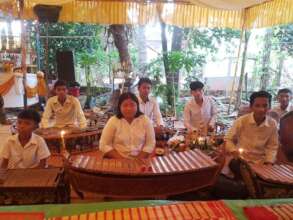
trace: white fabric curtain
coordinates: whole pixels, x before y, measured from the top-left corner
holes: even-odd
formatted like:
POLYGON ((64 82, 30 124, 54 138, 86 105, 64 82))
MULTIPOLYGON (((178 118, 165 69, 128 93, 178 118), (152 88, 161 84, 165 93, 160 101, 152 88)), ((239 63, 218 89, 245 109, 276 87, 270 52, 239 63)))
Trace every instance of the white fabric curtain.
POLYGON ((208 7, 231 10, 239 10, 259 4, 269 1, 272 1, 270 0, 188 0, 192 3, 195 4, 199 4, 204 5, 208 7))

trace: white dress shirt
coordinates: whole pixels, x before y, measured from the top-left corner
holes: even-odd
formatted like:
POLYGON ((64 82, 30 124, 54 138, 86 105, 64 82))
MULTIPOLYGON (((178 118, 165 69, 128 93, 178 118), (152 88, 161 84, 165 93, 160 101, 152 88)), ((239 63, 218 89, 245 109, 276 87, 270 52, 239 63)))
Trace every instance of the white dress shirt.
POLYGON ((148 101, 146 102, 145 102, 141 99, 139 95, 137 95, 139 101, 139 105, 140 111, 146 115, 152 121, 155 126, 164 126, 164 124, 162 116, 160 110, 159 105, 154 97, 149 97, 148 101))
POLYGON ((41 123, 41 127, 45 128, 50 127, 49 122, 49 121, 53 116, 55 120, 55 125, 53 126, 60 127, 61 127, 73 125, 83 128, 87 125, 85 116, 81 107, 79 100, 73 96, 67 95, 65 101, 63 105, 58 101, 58 97, 56 96, 51 97, 47 102, 44 113, 43 114, 41 123))
POLYGON ((9 137, 2 147, 0 153, 0 158, 4 159, 8 159, 8 168, 10 169, 25 168, 33 168, 38 166, 40 161, 40 160, 48 158, 50 156, 50 152, 48 148, 46 143, 43 138, 33 133, 29 142, 24 146, 23 147, 19 141, 18 134, 9 137))
POLYGON ((291 111, 293 111, 293 106, 289 104, 285 110, 281 109, 280 105, 276 106, 277 107, 272 108, 270 112, 274 112, 278 114, 279 118, 280 118, 287 113, 291 111))
POLYGON ((153 152, 155 145, 155 136, 154 129, 150 120, 145 115, 141 115, 133 120, 131 124, 123 118, 120 119, 115 116, 111 117, 104 128, 101 136, 100 143, 100 149, 104 154, 114 149, 118 151, 118 153, 127 158, 133 156, 137 156, 141 151, 149 153, 153 152))
POLYGON ((259 125, 257 125, 254 119, 253 112, 237 118, 233 125, 228 131, 225 137, 226 149, 230 152, 236 151, 240 148, 244 149, 241 155, 245 160, 256 163, 261 163, 268 162, 272 163, 275 162, 277 152, 278 148, 278 138, 277 125, 274 119, 266 115, 265 121, 259 125))
POLYGON ((203 101, 202 106, 198 105, 193 97, 187 102, 184 108, 184 124, 187 129, 191 131, 191 130, 198 129, 206 129, 209 125, 213 127, 214 127, 216 121, 217 111, 216 105, 212 99, 212 98, 207 96, 203 96, 203 101))

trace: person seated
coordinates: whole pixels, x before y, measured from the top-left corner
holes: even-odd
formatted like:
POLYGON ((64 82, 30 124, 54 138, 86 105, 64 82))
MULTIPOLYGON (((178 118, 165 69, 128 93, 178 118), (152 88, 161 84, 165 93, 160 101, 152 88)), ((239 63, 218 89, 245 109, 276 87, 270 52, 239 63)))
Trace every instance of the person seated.
POLYGON ((234 159, 238 159, 239 157, 248 162, 256 163, 260 163, 273 164, 275 161, 278 148, 278 136, 277 125, 274 119, 266 115, 270 108, 271 102, 271 96, 268 92, 264 91, 260 91, 258 92, 254 92, 250 97, 250 106, 252 111, 253 112, 240 117, 234 122, 232 126, 228 131, 225 137, 225 146, 227 151, 232 155, 234 159))
POLYGON ((207 131, 213 131, 215 126, 217 111, 216 105, 211 97, 205 96, 203 91, 204 85, 201 81, 194 81, 190 83, 190 88, 192 97, 186 104, 184 108, 184 124, 190 133, 191 131, 198 130, 203 135, 207 135, 207 131))
POLYGON ((139 104, 140 111, 146 115, 151 121, 152 119, 153 124, 155 127, 155 129, 159 131, 164 125, 163 119, 160 110, 159 105, 154 97, 150 97, 151 87, 152 89, 152 83, 150 79, 148 78, 141 78, 138 83, 138 92, 139 92, 138 96, 139 104))
POLYGON ((280 120, 279 132, 280 148, 278 154, 278 161, 282 162, 289 163, 293 164, 293 137, 292 133, 293 127, 293 111, 290 111, 290 112, 284 115, 280 120))
POLYGON ((118 159, 127 158, 136 158, 141 159, 149 157, 153 151, 155 146, 155 136, 154 129, 150 120, 147 116, 140 112, 138 98, 132 93, 128 92, 122 94, 119 98, 118 103, 118 107, 116 116, 112 116, 107 123, 102 132, 100 143, 100 149, 104 154, 105 157, 118 159))
POLYGON ((76 81, 69 83, 69 85, 68 94, 77 98, 80 96, 80 84, 77 82, 76 81))
POLYGON ((0 158, 2 158, 1 168, 5 169, 30 168, 45 168, 47 165, 47 159, 50 155, 50 152, 48 148, 46 143, 43 138, 33 133, 33 131, 37 128, 40 121, 40 115, 35 110, 29 109, 23 111, 19 113, 17 121, 17 126, 18 134, 10 136, 7 140, 2 147, 0 154, 0 158))
POLYGON ((68 95, 68 91, 67 87, 66 82, 59 80, 54 84, 54 90, 57 95, 48 99, 42 119, 41 123, 41 127, 44 128, 52 127, 49 123, 50 119, 54 116, 55 120, 55 124, 53 126, 59 127, 72 126, 77 126, 81 128, 85 128, 87 124, 85 116, 78 99, 70 95, 68 95))
POLYGON ((285 89, 280 89, 277 94, 277 99, 279 103, 279 105, 274 107, 268 114, 277 119, 277 122, 279 122, 279 119, 288 112, 293 110, 293 106, 289 104, 292 98, 292 92, 290 89, 284 88, 285 89), (275 117, 273 116, 276 115, 275 117))

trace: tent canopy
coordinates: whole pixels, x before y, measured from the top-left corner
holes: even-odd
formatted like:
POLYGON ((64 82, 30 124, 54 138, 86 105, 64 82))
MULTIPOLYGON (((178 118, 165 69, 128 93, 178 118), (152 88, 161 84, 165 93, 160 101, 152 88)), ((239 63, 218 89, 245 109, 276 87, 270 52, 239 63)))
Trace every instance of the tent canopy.
MULTIPOLYGON (((148 1, 138 0, 42 0, 25 0, 24 3, 23 19, 36 19, 33 9, 36 4, 58 5, 62 6, 59 21, 64 22, 77 22, 107 24, 138 24, 143 25, 150 22, 161 21, 171 25, 176 25, 182 27, 227 27, 239 29, 244 28, 256 28, 265 27, 282 24, 293 23, 293 7, 292 0, 177 0, 173 1, 167 0, 150 0, 148 1)), ((5 12, 11 13, 16 17, 18 8, 16 2, 20 0, 0 0, 0 9, 5 12)))

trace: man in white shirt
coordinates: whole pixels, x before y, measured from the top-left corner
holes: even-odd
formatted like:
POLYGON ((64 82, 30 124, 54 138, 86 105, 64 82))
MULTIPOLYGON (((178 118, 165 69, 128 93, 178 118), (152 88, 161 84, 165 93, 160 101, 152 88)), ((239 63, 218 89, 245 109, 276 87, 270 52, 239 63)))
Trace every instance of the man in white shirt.
POLYGON ((51 127, 49 122, 53 116, 56 124, 52 125, 58 127, 71 126, 77 126, 81 128, 86 127, 86 120, 85 116, 78 99, 74 97, 67 94, 68 92, 66 82, 59 80, 54 85, 54 89, 56 96, 51 97, 47 102, 43 115, 41 123, 41 127, 46 128, 51 127))
POLYGON ((199 130, 203 135, 207 135, 207 131, 213 131, 214 129, 216 120, 217 112, 216 104, 214 102, 211 97, 205 96, 204 95, 203 89, 204 85, 201 81, 195 81, 190 83, 190 88, 192 97, 186 104, 184 110, 184 124, 188 131, 199 130))
POLYGON ((139 93, 138 95, 139 105, 140 111, 146 115, 153 123, 155 127, 163 127, 164 125, 163 119, 160 110, 159 105, 154 97, 149 96, 151 91, 152 83, 150 79, 148 78, 141 78, 138 83, 138 89, 139 93))
POLYGON ((261 163, 272 164, 275 162, 278 148, 278 136, 277 125, 274 119, 266 115, 270 107, 271 101, 271 96, 268 92, 264 91, 259 91, 252 94, 250 98, 250 104, 252 113, 247 114, 238 118, 234 123, 227 133, 225 137, 226 150, 233 155, 234 158, 236 159, 240 157, 245 160, 249 162, 256 163, 261 163))
POLYGON ((279 104, 279 105, 273 108, 272 109, 269 113, 271 115, 275 114, 278 116, 277 120, 278 122, 280 118, 287 113, 293 110, 293 106, 289 104, 292 98, 292 92, 290 89, 284 88, 285 89, 280 89, 278 92, 277 97, 279 104))
POLYGON ((45 168, 47 164, 46 161, 50 154, 49 150, 43 138, 31 132, 37 128, 40 121, 40 115, 34 110, 29 109, 21 112, 18 116, 17 124, 18 134, 9 137, 8 139, 1 148, 0 157, 2 160, 1 168, 15 169, 24 168, 34 168, 36 167, 45 168))

